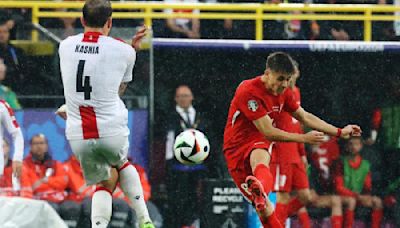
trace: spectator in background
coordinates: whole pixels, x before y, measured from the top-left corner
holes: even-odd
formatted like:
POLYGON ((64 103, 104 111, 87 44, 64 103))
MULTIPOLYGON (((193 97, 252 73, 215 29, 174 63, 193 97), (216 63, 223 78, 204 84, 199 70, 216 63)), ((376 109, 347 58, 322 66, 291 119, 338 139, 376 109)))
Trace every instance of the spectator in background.
POLYGON ((66 195, 65 191, 68 185, 68 177, 62 164, 56 160, 54 160, 48 151, 48 145, 47 138, 42 134, 36 134, 31 138, 30 143, 31 148, 29 155, 25 158, 24 163, 26 168, 22 176, 22 182, 29 182, 32 187, 33 198, 37 199, 46 200, 60 215, 60 205, 65 199, 66 195))
POLYGON ((199 215, 198 189, 200 186, 200 182, 205 178, 206 168, 204 164, 190 166, 179 163, 174 157, 173 148, 175 137, 183 131, 187 129, 197 129, 204 132, 205 124, 203 120, 192 104, 194 98, 191 89, 186 85, 181 85, 176 88, 175 99, 176 107, 167 118, 168 122, 166 148, 167 172, 166 184, 168 196, 168 214, 166 223, 168 227, 175 228, 190 227, 199 215), (192 199, 190 200, 178 200, 180 199, 192 199))
MULTIPOLYGON (((202 19, 200 23, 201 23, 200 33, 202 39, 231 39, 232 37, 232 27, 233 23, 232 19, 228 19, 220 20, 216 20, 202 19)), ((230 3, 233 1, 229 0, 201 0, 202 3, 230 3)), ((203 10, 201 11, 202 13, 209 12, 217 12, 215 11, 210 11, 203 10)))
MULTIPOLYGON (((177 38, 191 38, 195 39, 200 38, 200 20, 197 18, 188 19, 190 18, 167 18, 166 21, 168 37, 177 38)), ((170 9, 166 9, 165 12, 169 14, 178 13, 199 14, 199 10, 183 9, 175 9, 177 10, 170 9)), ((164 0, 165 3, 173 3, 177 4, 184 3, 198 3, 198 0, 184 0, 180 1, 176 0, 164 0)))
MULTIPOLYGON (((304 40, 302 39, 310 40, 314 40, 318 38, 320 34, 320 27, 317 21, 313 20, 309 21, 302 20, 290 20, 285 23, 284 28, 284 37, 285 39, 289 39, 304 40)), ((288 0, 284 2, 293 3, 299 3, 310 4, 314 1, 310 0, 288 0)), ((312 13, 312 12, 293 11, 292 14, 303 14, 312 13)))
MULTIPOLYGON (((289 38, 285 32, 285 21, 284 21, 278 19, 274 20, 270 20, 264 21, 263 26, 264 36, 264 40, 276 40, 289 39, 289 38)), ((289 21, 295 23, 289 23, 290 25, 290 29, 295 32, 300 29, 298 23, 296 23, 301 21, 295 20, 289 21)), ((283 0, 263 0, 265 1, 261 3, 272 4, 279 4, 283 2, 283 0)), ((269 14, 273 14, 275 12, 269 12, 269 14)))
MULTIPOLYGON (((321 21, 317 23, 320 25, 320 32, 318 36, 314 36, 314 39, 319 40, 337 40, 341 41, 356 40, 363 40, 363 29, 362 22, 356 21, 321 21)), ((316 0, 312 3, 323 4, 350 4, 353 2, 348 1, 334 0, 316 0)))
MULTIPOLYGON (((398 40, 397 35, 398 31, 396 31, 398 26, 398 21, 392 22, 394 21, 375 21, 373 22, 372 23, 372 40, 377 41, 383 41, 398 40)), ((397 0, 376 0, 376 2, 373 2, 379 5, 384 5, 388 4, 389 5, 399 3, 397 0)), ((394 14, 390 12, 388 13, 379 13, 379 15, 382 15, 391 16, 394 14)))
MULTIPOLYGON (((385 167, 382 171, 382 185, 385 193, 395 196, 398 203, 400 200, 400 182, 399 178, 400 174, 400 167, 399 163, 400 157, 400 121, 399 123, 400 115, 400 75, 389 75, 383 88, 383 101, 378 102, 379 106, 373 112, 371 120, 371 130, 370 137, 366 140, 366 144, 370 145, 376 148, 377 150, 382 152, 382 166, 385 167)), ((395 211, 394 215, 397 226, 400 226, 400 205, 396 204, 394 211, 395 211)), ((396 67, 396 72, 399 70, 396 67)))
POLYGON ((31 20, 31 15, 29 11, 29 10, 22 8, 18 9, 0 9, 0 24, 4 23, 5 21, 8 26, 10 30, 10 39, 13 40, 17 39, 17 29, 19 31, 27 29, 25 23, 31 20))
MULTIPOLYGON (((371 221, 370 227, 375 228, 381 227, 380 226, 383 215, 383 206, 382 201, 379 197, 371 195, 372 184, 370 168, 370 163, 366 160, 364 160, 360 154, 363 147, 363 142, 361 137, 353 137, 347 142, 346 149, 347 154, 346 154, 336 168, 335 175, 336 189, 337 193, 343 197, 345 202, 347 198, 352 198, 357 200, 357 203, 365 207, 372 208, 371 221)), ((354 212, 352 213, 348 213, 345 219, 345 227, 352 227, 354 219, 354 212)))
POLYGON ((9 29, 11 29, 15 26, 15 22, 12 17, 12 12, 9 10, 4 9, 0 9, 0 20, 3 24, 5 22, 7 25, 9 29))
POLYGON ((311 146, 311 156, 310 154, 311 162, 311 168, 316 171, 311 173, 311 179, 315 184, 314 186, 319 194, 324 194, 328 193, 333 195, 334 183, 334 173, 336 164, 340 158, 340 150, 337 139, 338 138, 334 137, 326 136, 325 142, 320 144, 311 146))
MULTIPOLYGON (((255 21, 251 20, 227 20, 224 24, 225 29, 231 30, 232 38, 239 39, 249 39, 254 40, 256 34, 255 25, 255 21)), ((281 20, 264 20, 263 25, 263 36, 264 40, 277 40, 284 39, 284 22, 281 20)), ((282 2, 281 0, 231 0, 230 3, 257 3, 274 4, 278 4, 282 2)), ((267 12, 270 13, 272 12, 267 12)))
POLYGON ((11 87, 15 91, 20 94, 24 90, 26 77, 25 78, 25 73, 28 69, 27 70, 26 58, 22 50, 10 44, 10 29, 9 24, 5 21, 0 21, 0 58, 4 60, 5 65, 7 66, 7 73, 5 81, 4 79, 4 84, 11 87))
MULTIPOLYGON (((311 205, 309 206, 320 208, 331 208, 331 217, 337 216, 341 217, 340 220, 341 227, 343 222, 342 209, 346 206, 345 217, 348 213, 350 207, 353 212, 357 201, 351 198, 344 202, 343 203, 339 195, 338 197, 334 190, 334 173, 335 167, 340 157, 340 149, 336 137, 325 136, 327 137, 323 143, 311 146, 311 155, 310 153, 311 164, 309 174, 310 185, 312 189, 311 194, 311 205)), ((306 226, 300 218, 300 223, 305 227, 310 227, 310 223, 306 226)), ((301 211, 306 212, 304 207, 301 211)))
POLYGON ((3 175, 0 175, 0 196, 17 196, 29 198, 32 198, 32 194, 31 187, 29 183, 30 182, 22 182, 14 177, 13 176, 12 165, 13 161, 10 158, 10 149, 9 144, 7 140, 3 139, 2 145, 2 149, 4 154, 4 158, 5 164, 3 175))
POLYGON ((21 109, 21 105, 20 105, 16 95, 10 88, 6 86, 1 84, 1 82, 5 80, 7 68, 5 64, 4 63, 3 59, 0 58, 0 99, 2 99, 6 101, 11 107, 11 108, 15 110, 19 110, 21 109))

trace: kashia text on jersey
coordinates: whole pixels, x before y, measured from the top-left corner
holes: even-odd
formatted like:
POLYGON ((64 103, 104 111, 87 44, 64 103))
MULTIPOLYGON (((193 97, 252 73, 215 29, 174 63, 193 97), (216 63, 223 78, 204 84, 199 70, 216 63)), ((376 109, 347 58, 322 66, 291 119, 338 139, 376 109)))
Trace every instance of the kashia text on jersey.
POLYGON ((76 53, 93 54, 99 54, 99 46, 92 46, 80 45, 76 45, 75 51, 76 53))

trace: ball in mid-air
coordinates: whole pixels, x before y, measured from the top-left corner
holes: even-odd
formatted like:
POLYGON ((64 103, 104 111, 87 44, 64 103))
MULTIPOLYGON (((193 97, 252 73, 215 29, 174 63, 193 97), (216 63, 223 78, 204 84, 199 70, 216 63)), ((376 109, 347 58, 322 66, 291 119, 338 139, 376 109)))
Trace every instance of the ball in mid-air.
POLYGON ((209 142, 206 136, 201 132, 197 130, 193 129, 189 129, 182 132, 175 138, 174 149, 174 153, 177 160, 183 164, 187 165, 191 165, 200 164, 209 156, 210 148, 209 142))

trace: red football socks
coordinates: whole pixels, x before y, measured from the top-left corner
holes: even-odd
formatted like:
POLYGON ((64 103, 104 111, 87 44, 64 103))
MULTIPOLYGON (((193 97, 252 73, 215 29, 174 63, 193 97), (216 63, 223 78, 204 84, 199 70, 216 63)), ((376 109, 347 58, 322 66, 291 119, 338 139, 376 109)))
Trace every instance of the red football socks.
POLYGON ((304 205, 296 196, 295 198, 294 198, 289 202, 287 212, 287 216, 292 216, 296 214, 304 205))
POLYGON ((371 220, 371 227, 374 228, 379 228, 382 220, 383 214, 383 210, 381 209, 376 209, 372 211, 371 220))
POLYGON ((311 221, 307 212, 300 212, 302 213, 298 213, 298 218, 301 225, 301 227, 306 228, 311 228, 311 221))
POLYGON ((254 175, 261 183, 263 185, 264 191, 267 194, 269 194, 272 188, 273 184, 273 178, 271 173, 269 169, 266 165, 262 164, 260 164, 256 166, 253 173, 254 175))
POLYGON ((344 228, 352 228, 354 221, 354 211, 348 210, 346 210, 344 216, 344 228))
POLYGON ((342 228, 343 221, 343 217, 339 215, 335 215, 337 216, 332 216, 331 219, 331 227, 334 228, 342 228))
POLYGON ((267 218, 267 220, 265 221, 261 220, 263 225, 263 228, 283 228, 282 224, 281 224, 276 216, 275 211, 267 218))
POLYGON ((276 214, 276 216, 282 225, 283 226, 285 226, 285 224, 287 217, 287 210, 288 206, 287 204, 277 203, 276 206, 275 210, 276 214))

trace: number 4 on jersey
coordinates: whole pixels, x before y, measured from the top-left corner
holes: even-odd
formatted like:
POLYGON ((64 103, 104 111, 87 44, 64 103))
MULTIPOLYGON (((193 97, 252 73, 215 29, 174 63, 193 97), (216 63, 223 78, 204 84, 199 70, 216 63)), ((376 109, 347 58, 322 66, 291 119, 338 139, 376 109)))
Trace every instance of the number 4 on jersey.
POLYGON ((92 92, 92 88, 90 85, 90 76, 84 76, 84 82, 83 79, 83 74, 84 70, 85 60, 80 60, 78 66, 77 74, 76 87, 76 91, 79 92, 84 92, 84 99, 86 100, 90 100, 90 93, 92 92))

